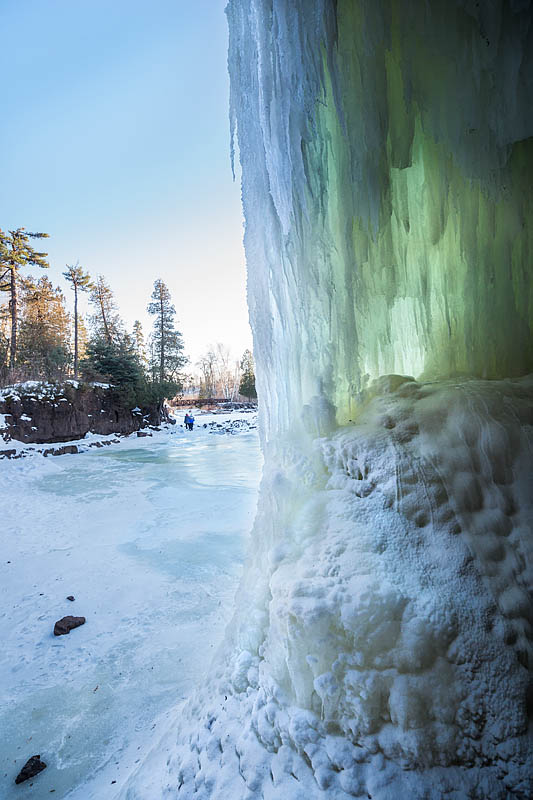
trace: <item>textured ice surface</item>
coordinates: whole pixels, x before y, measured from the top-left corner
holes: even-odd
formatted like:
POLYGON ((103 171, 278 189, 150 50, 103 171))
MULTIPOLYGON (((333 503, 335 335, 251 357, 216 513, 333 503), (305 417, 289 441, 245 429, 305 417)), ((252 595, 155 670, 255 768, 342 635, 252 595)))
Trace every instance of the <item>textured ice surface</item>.
MULTIPOLYGON (((254 515, 261 460, 256 432, 244 432, 237 436, 211 436, 201 427, 188 435, 179 425, 142 439, 128 438, 108 448, 51 459, 37 454, 0 464, 4 497, 0 535, 0 798, 62 798, 76 786, 79 800, 115 798, 123 779, 160 736, 174 704, 187 695, 206 670, 225 628, 242 565, 244 537, 248 535, 254 515), (34 782, 15 787, 14 778, 28 757, 39 752, 49 767, 34 782), (88 622, 65 637, 53 637, 54 622, 66 614, 84 614, 88 622)), ((197 416, 200 423, 213 417, 197 416)))
POLYGON ((531 280, 533 196, 533 31, 530 2, 438 0, 422 4, 416 0, 362 2, 355 0, 232 0, 229 5, 232 120, 238 131, 242 165, 250 309, 267 434, 299 424, 303 404, 311 405, 306 425, 330 423, 317 398, 328 397, 341 424, 352 417, 358 391, 381 374, 397 373, 434 378, 459 373, 495 378, 532 372, 533 289, 531 280))
POLYGON ((313 458, 297 462, 289 451, 282 470, 266 471, 255 533, 256 546, 242 584, 232 639, 211 686, 180 710, 177 740, 175 730, 159 751, 160 765, 147 765, 131 782, 127 798, 177 797, 287 800, 322 797, 423 798, 529 798, 533 790, 530 758, 533 746, 526 706, 533 639, 531 595, 533 585, 531 454, 533 446, 533 379, 424 383, 393 376, 380 381, 356 423, 339 428, 334 435, 315 440, 313 458))

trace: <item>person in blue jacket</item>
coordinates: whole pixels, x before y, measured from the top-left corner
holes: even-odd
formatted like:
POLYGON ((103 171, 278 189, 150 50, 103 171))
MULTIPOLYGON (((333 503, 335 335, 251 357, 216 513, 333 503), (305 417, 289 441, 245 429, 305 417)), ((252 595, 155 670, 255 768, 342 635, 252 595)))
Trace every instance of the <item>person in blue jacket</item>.
POLYGON ((189 416, 189 430, 193 430, 194 421, 194 417, 191 412, 188 416, 189 416))

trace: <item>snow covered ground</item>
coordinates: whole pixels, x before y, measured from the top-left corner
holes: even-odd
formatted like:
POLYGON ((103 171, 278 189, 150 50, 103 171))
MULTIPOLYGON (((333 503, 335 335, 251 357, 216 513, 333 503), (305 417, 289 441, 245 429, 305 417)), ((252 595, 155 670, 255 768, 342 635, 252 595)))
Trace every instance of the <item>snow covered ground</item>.
POLYGON ((0 603, 0 798, 115 798, 128 775, 160 737, 167 718, 174 720, 172 709, 202 678, 223 635, 241 570, 245 541, 254 516, 262 462, 256 430, 245 430, 234 436, 211 435, 202 423, 240 418, 236 415, 198 415, 195 431, 187 433, 179 424, 143 438, 131 437, 109 447, 52 459, 37 455, 0 463, 4 499, 1 532, 0 603), (38 752, 49 767, 33 781, 15 787, 14 778, 28 757, 38 752), (53 637, 54 622, 66 614, 84 615, 88 623, 65 636, 53 637))

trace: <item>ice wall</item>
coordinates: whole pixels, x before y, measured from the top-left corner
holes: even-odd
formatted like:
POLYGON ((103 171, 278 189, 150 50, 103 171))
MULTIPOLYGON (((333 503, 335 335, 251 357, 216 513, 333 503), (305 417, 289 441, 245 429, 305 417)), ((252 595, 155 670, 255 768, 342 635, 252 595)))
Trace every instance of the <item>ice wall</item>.
POLYGON ((322 396, 333 402, 338 421, 351 419, 356 394, 378 375, 396 373, 432 378, 460 374, 494 378, 524 374, 533 368, 531 259, 532 255, 533 101, 533 37, 530 2, 402 1, 357 2, 353 0, 233 1, 229 5, 233 124, 239 128, 249 272, 249 298, 262 393, 273 430, 293 426, 304 405, 322 396))
MULTIPOLYGON (((230 29, 231 120, 242 164, 249 302, 261 404, 265 469, 253 540, 233 622, 213 678, 180 713, 178 744, 168 743, 163 784, 170 796, 200 800, 308 800, 318 798, 501 800, 533 797, 531 705, 533 546, 533 434, 532 329, 533 29, 530 2, 449 0, 230 0, 227 11, 230 29)), ((153 775, 138 779, 128 798, 152 797, 153 775)))

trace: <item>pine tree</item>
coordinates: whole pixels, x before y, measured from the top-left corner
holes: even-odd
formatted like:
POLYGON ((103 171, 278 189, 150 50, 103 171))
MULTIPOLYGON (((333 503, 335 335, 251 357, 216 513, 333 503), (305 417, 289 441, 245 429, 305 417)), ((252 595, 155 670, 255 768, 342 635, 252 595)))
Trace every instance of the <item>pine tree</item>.
POLYGON ((92 339, 87 346, 87 357, 81 365, 82 372, 90 379, 102 379, 109 380, 113 385, 118 387, 129 386, 133 387, 141 383, 142 376, 133 348, 131 340, 128 336, 123 336, 119 343, 110 343, 102 338, 92 339))
POLYGON ((67 281, 71 283, 74 294, 74 377, 78 378, 78 359, 79 355, 78 338, 78 291, 90 291, 92 287, 91 279, 88 273, 84 272, 78 261, 75 265, 66 265, 67 269, 63 274, 67 281))
POLYGON ((19 228, 6 233, 0 231, 0 290, 10 292, 9 306, 11 321, 9 367, 14 368, 17 354, 18 309, 18 302, 20 275, 20 267, 37 266, 47 269, 49 265, 46 259, 47 253, 36 251, 30 244, 30 239, 49 238, 47 233, 35 233, 25 232, 25 228, 19 228))
POLYGON ((123 325, 119 316, 113 292, 102 275, 100 275, 91 287, 90 296, 90 301, 96 309, 95 314, 91 317, 96 338, 102 338, 109 344, 118 344, 123 332, 123 325))
POLYGON ((141 322, 136 320, 133 326, 133 333, 132 337, 133 341, 133 347, 139 363, 144 373, 146 370, 148 362, 146 352, 144 334, 141 322))
POLYGON ((54 378, 63 377, 70 358, 69 344, 70 334, 70 318, 65 307, 65 299, 59 287, 55 288, 47 277, 43 276, 36 283, 26 282, 21 294, 21 302, 22 312, 20 321, 19 340, 17 355, 17 365, 25 367, 28 374, 37 377, 54 378))
POLYGON ((256 386, 255 385, 255 372, 253 356, 250 350, 246 349, 241 360, 241 365, 242 375, 239 387, 239 393, 247 398, 248 400, 257 398, 256 386))
POLYGON ((181 333, 175 329, 174 318, 176 314, 175 308, 172 304, 169 291, 163 280, 157 279, 154 284, 152 299, 148 306, 148 312, 155 317, 153 326, 151 356, 151 369, 158 374, 159 383, 179 381, 179 371, 187 362, 187 358, 182 354, 183 346, 181 333))

